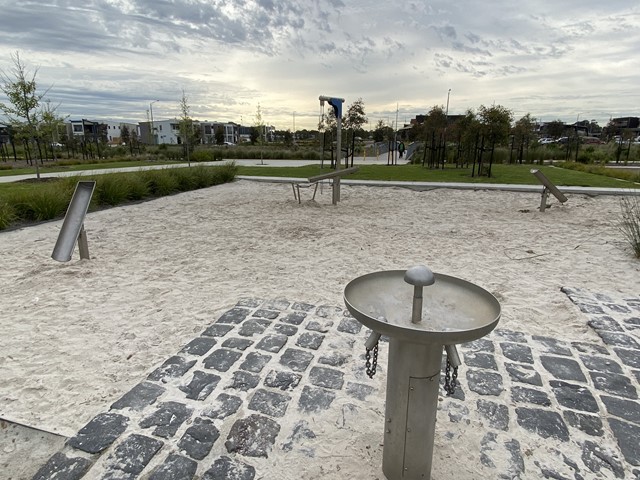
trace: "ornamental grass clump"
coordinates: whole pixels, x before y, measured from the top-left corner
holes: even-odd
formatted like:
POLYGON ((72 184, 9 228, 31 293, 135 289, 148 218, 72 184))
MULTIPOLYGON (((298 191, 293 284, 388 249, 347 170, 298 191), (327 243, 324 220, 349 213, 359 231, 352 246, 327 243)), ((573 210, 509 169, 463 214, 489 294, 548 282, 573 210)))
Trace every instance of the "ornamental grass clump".
POLYGON ((0 230, 6 229, 9 225, 15 221, 17 217, 15 210, 12 205, 4 201, 0 201, 0 230))
POLYGON ((635 257, 640 259, 640 197, 623 197, 620 202, 621 208, 621 214, 619 227, 627 242, 631 247, 635 257))
POLYGON ((108 175, 100 175, 97 181, 96 188, 94 195, 96 198, 96 202, 100 205, 107 205, 114 206, 125 202, 128 198, 129 190, 126 183, 123 178, 117 175, 108 175))

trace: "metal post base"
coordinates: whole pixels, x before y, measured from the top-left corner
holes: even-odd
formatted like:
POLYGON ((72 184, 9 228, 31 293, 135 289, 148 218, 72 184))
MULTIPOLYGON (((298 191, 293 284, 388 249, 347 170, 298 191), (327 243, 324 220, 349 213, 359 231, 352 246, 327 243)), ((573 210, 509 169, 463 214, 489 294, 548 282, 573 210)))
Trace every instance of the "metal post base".
POLYGON ((420 345, 397 340, 391 338, 389 344, 389 356, 387 378, 387 385, 383 458, 383 472, 388 480, 430 480, 431 471, 443 346, 439 345, 420 345))

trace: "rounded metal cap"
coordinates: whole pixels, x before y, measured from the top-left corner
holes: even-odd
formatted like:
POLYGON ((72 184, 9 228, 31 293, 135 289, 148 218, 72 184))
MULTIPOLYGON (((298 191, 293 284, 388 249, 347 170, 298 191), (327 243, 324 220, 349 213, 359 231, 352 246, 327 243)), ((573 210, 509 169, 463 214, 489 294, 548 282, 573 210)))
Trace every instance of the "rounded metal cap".
POLYGON ((404 281, 412 285, 417 286, 426 286, 434 284, 435 278, 433 272, 427 267, 423 265, 420 265, 409 268, 404 275, 404 281))

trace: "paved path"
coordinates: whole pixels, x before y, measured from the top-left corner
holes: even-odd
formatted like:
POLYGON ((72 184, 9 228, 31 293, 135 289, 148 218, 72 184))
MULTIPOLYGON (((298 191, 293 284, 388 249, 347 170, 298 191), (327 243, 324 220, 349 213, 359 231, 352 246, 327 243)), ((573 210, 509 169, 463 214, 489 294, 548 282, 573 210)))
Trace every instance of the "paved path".
MULTIPOLYGON (((202 478, 206 480, 275 478, 264 470, 286 464, 286 457, 313 459, 317 452, 312 445, 324 444, 332 433, 339 436, 354 435, 354 428, 344 428, 344 422, 364 422, 363 415, 373 409, 383 410, 384 384, 364 376, 363 345, 368 332, 341 307, 247 297, 214 321, 209 327, 78 432, 33 478, 38 480, 60 478, 149 479, 153 480, 202 478), (315 425, 324 415, 331 418, 321 429, 315 425), (335 417, 335 404, 343 405, 341 420, 335 417)), ((439 443, 455 445, 456 437, 466 436, 472 452, 457 451, 467 461, 477 462, 486 478, 581 480, 595 478, 640 479, 640 342, 640 296, 619 297, 563 287, 587 325, 597 333, 597 341, 570 341, 498 328, 487 337, 461 346, 460 387, 452 397, 441 396, 436 433, 439 443)), ((379 412, 377 421, 367 425, 360 456, 325 460, 326 473, 337 462, 362 465, 362 478, 380 478, 379 465, 370 466, 371 452, 379 451, 385 417, 379 412)), ((305 464, 291 472, 290 466, 277 475, 277 479, 321 478, 305 473, 305 464)), ((379 370, 385 371, 386 345, 381 343, 379 370)), ((446 463, 454 472, 459 466, 460 457, 446 463)), ((344 478, 335 470, 323 478, 344 478)), ((446 456, 447 448, 434 450, 436 456, 446 456)))

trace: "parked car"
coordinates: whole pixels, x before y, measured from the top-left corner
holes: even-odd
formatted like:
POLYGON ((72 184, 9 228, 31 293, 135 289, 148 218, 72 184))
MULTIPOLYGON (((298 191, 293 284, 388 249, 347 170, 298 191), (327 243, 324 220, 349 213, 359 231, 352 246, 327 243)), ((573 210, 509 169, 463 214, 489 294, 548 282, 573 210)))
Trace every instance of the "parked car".
POLYGON ((539 140, 539 142, 541 145, 555 143, 555 140, 552 138, 548 137, 544 137, 539 140))

